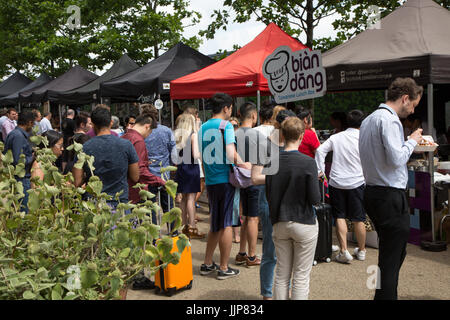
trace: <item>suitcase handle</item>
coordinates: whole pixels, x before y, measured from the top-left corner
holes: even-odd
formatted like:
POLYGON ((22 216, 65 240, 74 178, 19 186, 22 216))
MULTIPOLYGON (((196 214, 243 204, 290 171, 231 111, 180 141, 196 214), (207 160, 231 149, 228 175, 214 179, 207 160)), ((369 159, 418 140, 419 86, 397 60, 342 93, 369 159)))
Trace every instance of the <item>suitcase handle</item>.
POLYGON ((159 208, 158 212, 156 216, 157 216, 157 224, 160 226, 159 231, 159 237, 161 240, 161 229, 162 213, 161 198, 161 191, 160 193, 161 188, 159 186, 158 191, 158 202, 159 208))
MULTIPOLYGON (((158 186, 158 201, 159 209, 160 207, 159 214, 156 216, 159 218, 159 222, 157 218, 157 222, 159 226, 160 225, 159 235, 161 239, 161 224, 162 220, 163 210, 161 203, 161 189, 165 187, 164 186, 160 186, 159 188, 158 186)), ((170 211, 171 210, 170 197, 169 193, 167 193, 168 199, 167 206, 168 204, 168 211, 170 211)), ((171 223, 167 223, 168 227, 168 231, 170 235, 172 232, 171 227, 171 223)))
POLYGON ((325 203, 325 180, 326 178, 324 177, 320 177, 319 180, 320 185, 321 183, 322 190, 321 194, 322 198, 322 203, 325 203))

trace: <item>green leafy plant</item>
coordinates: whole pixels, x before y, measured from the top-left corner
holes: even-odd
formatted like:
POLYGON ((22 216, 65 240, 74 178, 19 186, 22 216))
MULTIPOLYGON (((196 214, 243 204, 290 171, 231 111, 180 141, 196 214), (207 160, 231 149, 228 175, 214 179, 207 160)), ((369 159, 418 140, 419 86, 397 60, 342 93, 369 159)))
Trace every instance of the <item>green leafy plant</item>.
MULTIPOLYGON (((114 211, 107 203, 112 197, 102 192, 102 183, 99 178, 93 175, 83 188, 75 188, 72 174, 62 175, 53 164, 56 158, 49 148, 35 149, 36 158, 45 174, 42 182, 39 178, 32 178, 33 188, 29 190, 28 213, 20 208, 24 194, 22 183, 15 178, 25 176, 25 161, 22 155, 18 164, 14 167, 11 151, 3 154, 3 144, 0 144, 0 299, 72 300, 77 299, 120 299, 120 292, 133 278, 145 268, 153 273, 170 263, 177 264, 181 255, 177 252, 171 253, 173 243, 170 235, 160 237, 160 226, 152 223, 151 214, 160 212, 160 206, 151 200, 156 196, 138 186, 143 202, 138 204, 120 203, 114 211), (85 199, 86 191, 92 196, 89 200, 85 199)), ((175 223, 174 233, 181 225, 181 210, 175 208, 163 214, 162 223, 175 223)), ((72 147, 77 153, 79 159, 75 166, 82 168, 86 163, 93 172, 93 158, 83 153, 81 145, 75 143, 72 147)), ((180 235, 176 244, 180 253, 190 242, 185 235, 180 235)), ((172 181, 167 181, 167 191, 174 197, 177 185, 172 181)), ((47 138, 34 135, 31 141, 37 145, 42 141, 47 146, 47 138)))

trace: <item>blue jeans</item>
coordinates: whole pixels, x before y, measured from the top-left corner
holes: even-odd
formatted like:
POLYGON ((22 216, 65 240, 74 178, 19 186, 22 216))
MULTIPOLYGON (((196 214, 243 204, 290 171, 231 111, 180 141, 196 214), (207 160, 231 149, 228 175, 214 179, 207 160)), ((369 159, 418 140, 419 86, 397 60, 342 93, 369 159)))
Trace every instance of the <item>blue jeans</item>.
POLYGON ((233 223, 232 221, 233 227, 239 227, 241 226, 240 215, 240 188, 235 188, 234 198, 233 203, 233 223))
POLYGON ((31 185, 30 178, 26 178, 26 177, 24 178, 17 178, 18 183, 19 182, 22 182, 23 188, 24 197, 22 201, 21 210, 24 210, 27 214, 28 212, 28 206, 27 206, 29 195, 27 191, 30 189, 31 189, 31 185))
POLYGON ((274 272, 276 264, 276 260, 275 247, 272 237, 273 228, 271 223, 268 204, 265 193, 265 186, 264 185, 260 186, 256 186, 260 189, 259 200, 259 217, 262 224, 263 241, 262 252, 263 250, 260 268, 260 273, 261 295, 264 297, 272 297, 272 290, 274 278, 274 272))

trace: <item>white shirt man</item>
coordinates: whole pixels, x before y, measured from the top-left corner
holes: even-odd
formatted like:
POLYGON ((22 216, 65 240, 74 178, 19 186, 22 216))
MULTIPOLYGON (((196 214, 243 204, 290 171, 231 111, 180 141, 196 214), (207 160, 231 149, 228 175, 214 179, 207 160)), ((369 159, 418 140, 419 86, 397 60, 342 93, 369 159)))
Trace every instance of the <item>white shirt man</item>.
POLYGON ((333 159, 330 174, 330 179, 329 184, 333 187, 343 189, 354 189, 364 184, 365 182, 359 154, 359 130, 355 128, 348 128, 347 130, 333 135, 327 140, 317 149, 315 157, 319 171, 325 173, 325 158, 328 153, 333 151, 333 159))
POLYGON ((37 133, 41 134, 47 131, 52 130, 53 130, 50 120, 52 115, 51 113, 46 113, 42 119, 39 124, 39 132, 37 133))
POLYGON ((358 260, 365 260, 365 241, 366 235, 364 223, 366 219, 366 215, 363 204, 363 200, 365 181, 360 159, 359 146, 359 128, 364 118, 364 113, 359 110, 353 110, 347 115, 348 129, 332 136, 316 150, 315 158, 319 169, 323 174, 325 171, 325 158, 328 152, 333 151, 333 160, 330 175, 329 190, 333 216, 336 220, 336 231, 341 250, 336 257, 337 261, 343 263, 350 263, 353 259, 347 248, 347 229, 346 218, 354 222, 356 237, 358 241, 358 246, 354 252, 358 260))

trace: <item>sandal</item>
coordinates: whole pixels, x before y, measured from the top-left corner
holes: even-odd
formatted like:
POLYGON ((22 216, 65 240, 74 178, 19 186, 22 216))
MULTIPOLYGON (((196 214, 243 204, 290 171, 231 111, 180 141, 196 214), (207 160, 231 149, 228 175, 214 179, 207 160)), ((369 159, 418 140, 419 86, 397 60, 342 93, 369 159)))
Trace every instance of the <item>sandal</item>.
POLYGON ((188 236, 192 239, 201 239, 205 238, 206 235, 202 233, 199 232, 197 228, 195 228, 191 227, 190 229, 189 227, 188 236))
POLYGON ((182 231, 182 233, 188 236, 189 236, 189 225, 186 224, 183 228, 182 231))

